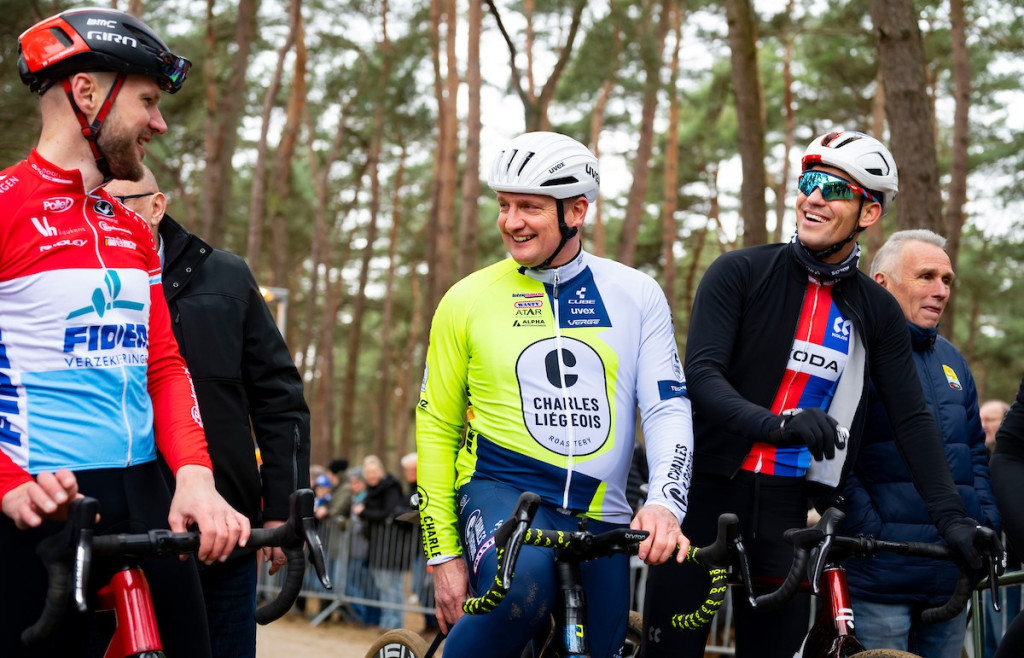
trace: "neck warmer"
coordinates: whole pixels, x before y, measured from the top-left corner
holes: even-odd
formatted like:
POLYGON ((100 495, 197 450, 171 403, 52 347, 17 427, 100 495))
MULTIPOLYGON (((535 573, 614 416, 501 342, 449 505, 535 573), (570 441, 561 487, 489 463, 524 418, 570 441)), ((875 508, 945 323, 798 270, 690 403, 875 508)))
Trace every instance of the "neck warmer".
POLYGON ((855 244, 854 248, 850 255, 840 263, 831 264, 823 262, 815 258, 799 240, 795 234, 791 241, 791 249, 796 259, 808 274, 824 284, 833 284, 839 281, 856 275, 860 251, 859 244, 855 244))

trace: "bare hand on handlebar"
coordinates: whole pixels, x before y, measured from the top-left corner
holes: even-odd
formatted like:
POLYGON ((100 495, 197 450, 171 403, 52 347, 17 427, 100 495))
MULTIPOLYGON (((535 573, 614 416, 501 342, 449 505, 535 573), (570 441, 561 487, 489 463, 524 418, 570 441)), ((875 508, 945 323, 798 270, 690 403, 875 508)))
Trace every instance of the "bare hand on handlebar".
POLYGON ((647 539, 640 544, 638 557, 649 565, 663 563, 675 554, 677 562, 684 562, 690 543, 689 539, 682 534, 678 520, 673 512, 666 507, 656 504, 651 504, 640 508, 629 527, 650 533, 647 539))
POLYGON ((19 529, 36 528, 45 520, 63 520, 67 518, 67 511, 72 502, 80 497, 77 481, 73 473, 67 469, 61 469, 54 473, 48 472, 39 473, 33 481, 26 482, 10 490, 2 499, 2 508, 4 513, 11 518, 19 529))
POLYGON ((216 490, 212 470, 198 465, 184 465, 175 474, 176 485, 168 519, 170 529, 175 532, 184 532, 191 524, 197 524, 202 535, 197 558, 207 564, 226 560, 236 546, 245 547, 250 535, 250 524, 248 518, 233 509, 216 490))

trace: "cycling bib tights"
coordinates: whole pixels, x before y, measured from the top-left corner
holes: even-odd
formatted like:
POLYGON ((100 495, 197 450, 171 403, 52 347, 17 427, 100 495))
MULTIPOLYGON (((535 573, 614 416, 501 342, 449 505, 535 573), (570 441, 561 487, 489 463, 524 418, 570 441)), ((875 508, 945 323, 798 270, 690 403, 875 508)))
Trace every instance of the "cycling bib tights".
POLYGON ((161 283, 159 262, 147 223, 101 190, 86 194, 79 172, 58 169, 33 151, 28 159, 0 173, 0 459, 0 497, 36 473, 64 468, 75 470, 124 467, 155 460, 154 422, 161 452, 174 470, 185 464, 210 465, 196 401, 171 331, 161 283))
POLYGON ((689 403, 668 307, 659 285, 650 277, 624 265, 582 252, 568 264, 544 272, 522 271, 511 258, 478 271, 453 286, 441 301, 434 316, 417 415, 420 501, 425 550, 430 558, 462 554, 457 531, 456 489, 470 480, 489 479, 538 494, 551 506, 613 523, 628 523, 632 515, 624 491, 633 449, 638 407, 652 473, 648 503, 662 504, 683 520, 692 466, 692 434, 689 403))

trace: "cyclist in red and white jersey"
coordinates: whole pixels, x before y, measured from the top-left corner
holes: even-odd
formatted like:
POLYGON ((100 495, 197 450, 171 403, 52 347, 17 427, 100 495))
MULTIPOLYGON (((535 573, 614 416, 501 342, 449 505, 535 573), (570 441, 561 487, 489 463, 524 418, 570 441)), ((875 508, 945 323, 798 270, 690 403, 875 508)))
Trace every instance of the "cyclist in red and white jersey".
MULTIPOLYGON (((167 130, 158 106, 162 92, 177 92, 191 64, 173 53, 148 26, 126 13, 102 9, 70 10, 36 24, 21 35, 18 68, 23 81, 40 96, 43 129, 37 146, 26 160, 0 172, 0 496, 0 558, 6 570, 4 594, 0 599, 0 656, 26 655, 18 635, 40 615, 47 578, 33 550, 40 538, 55 531, 70 501, 82 493, 101 500, 100 532, 145 530, 162 526, 179 532, 196 523, 204 534, 198 558, 207 562, 222 559, 249 535, 249 521, 230 507, 216 491, 200 415, 188 373, 177 350, 162 289, 159 260, 147 224, 102 190, 110 178, 138 179, 147 141, 167 130), (157 450, 176 474, 178 485, 172 500, 156 468, 157 450)), ((168 656, 209 656, 210 650, 194 562, 163 561, 144 562, 168 656)), ((40 655, 87 655, 90 618, 72 615, 66 631, 53 638, 40 655)))

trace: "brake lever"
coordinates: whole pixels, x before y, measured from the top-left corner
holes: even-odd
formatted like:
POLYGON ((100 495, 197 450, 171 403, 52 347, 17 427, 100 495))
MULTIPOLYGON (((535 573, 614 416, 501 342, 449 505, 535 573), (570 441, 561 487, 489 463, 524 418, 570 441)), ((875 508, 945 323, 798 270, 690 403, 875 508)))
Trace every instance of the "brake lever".
POLYGON ((745 585, 745 590, 751 607, 756 607, 756 598, 754 593, 752 576, 749 562, 749 558, 739 532, 738 524, 732 524, 727 530, 729 543, 736 556, 736 562, 739 566, 740 576, 745 585))
POLYGON ((819 582, 827 563, 830 550, 834 542, 834 535, 828 533, 819 545, 814 551, 814 559, 810 567, 808 575, 812 590, 815 595, 820 595, 820 587, 819 582))
POLYGON ((997 570, 995 560, 989 559, 989 585, 991 593, 993 611, 1000 612, 999 597, 999 587, 997 570))
POLYGON ((71 580, 73 588, 73 596, 76 609, 83 614, 88 610, 87 594, 89 575, 91 570, 92 554, 92 543, 95 520, 99 510, 99 501, 93 498, 85 497, 72 506, 68 522, 72 527, 72 537, 78 536, 74 549, 75 553, 72 562, 71 580))
MULTIPOLYGON (((313 513, 314 495, 310 489, 302 489, 293 493, 290 498, 291 512, 289 523, 296 523, 301 524, 294 530, 297 538, 304 541, 308 549, 309 556, 320 581, 326 589, 332 589, 332 584, 326 569, 323 546, 319 535, 316 530, 316 520, 313 513)), ((301 544, 297 547, 301 550, 301 544)))

